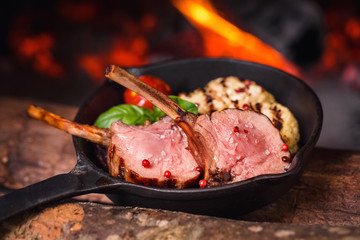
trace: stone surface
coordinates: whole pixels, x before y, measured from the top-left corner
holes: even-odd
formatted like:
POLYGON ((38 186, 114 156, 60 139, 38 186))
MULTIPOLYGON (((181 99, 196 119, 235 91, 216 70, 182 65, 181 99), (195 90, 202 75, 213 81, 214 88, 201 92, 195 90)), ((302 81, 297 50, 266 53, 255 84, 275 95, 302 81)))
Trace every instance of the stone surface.
POLYGON ((302 225, 278 223, 261 223, 196 215, 152 209, 121 207, 94 203, 76 202, 67 202, 43 209, 39 209, 30 214, 29 213, 2 224, 0 234, 1 239, 41 239, 45 240, 60 239, 103 239, 107 240, 130 239, 249 239, 338 239, 354 240, 360 238, 360 228, 347 226, 309 225, 302 225))

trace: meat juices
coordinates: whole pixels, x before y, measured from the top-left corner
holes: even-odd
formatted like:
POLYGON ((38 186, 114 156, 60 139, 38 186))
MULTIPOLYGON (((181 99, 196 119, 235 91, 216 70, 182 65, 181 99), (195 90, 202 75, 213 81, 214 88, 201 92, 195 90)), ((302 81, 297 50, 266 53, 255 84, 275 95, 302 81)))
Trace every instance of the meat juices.
POLYGON ((135 126, 127 125, 119 121, 112 124, 110 132, 112 137, 110 146, 108 152, 108 165, 110 174, 114 176, 122 178, 130 182, 137 183, 149 186, 169 187, 182 188, 196 185, 201 173, 196 169, 198 165, 195 160, 188 146, 188 138, 181 128, 174 123, 169 117, 165 117, 160 120, 150 125, 144 126, 135 126), (167 170, 171 173, 170 178, 166 173, 167 170))
POLYGON ((194 128, 201 136, 201 141, 205 141, 205 145, 209 148, 208 150, 212 153, 208 169, 204 170, 208 172, 208 181, 210 185, 215 185, 240 181, 262 174, 274 174, 281 173, 287 170, 289 166, 289 161, 283 161, 283 159, 290 159, 290 152, 282 150, 284 143, 277 129, 273 126, 271 122, 265 115, 249 110, 226 109, 225 110, 212 113, 211 116, 205 115, 201 115, 198 119, 194 128))

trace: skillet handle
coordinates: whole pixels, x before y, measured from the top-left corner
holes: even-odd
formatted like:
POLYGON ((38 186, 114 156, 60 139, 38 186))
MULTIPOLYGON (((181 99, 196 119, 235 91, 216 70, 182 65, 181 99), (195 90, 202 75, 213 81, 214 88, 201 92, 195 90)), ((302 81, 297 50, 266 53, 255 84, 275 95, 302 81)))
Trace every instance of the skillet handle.
POLYGON ((91 186, 85 186, 82 182, 79 176, 71 172, 67 174, 60 174, 45 180, 12 192, 0 197, 0 222, 6 220, 6 219, 30 209, 38 206, 42 204, 70 197, 79 195, 90 192, 95 189, 91 186))

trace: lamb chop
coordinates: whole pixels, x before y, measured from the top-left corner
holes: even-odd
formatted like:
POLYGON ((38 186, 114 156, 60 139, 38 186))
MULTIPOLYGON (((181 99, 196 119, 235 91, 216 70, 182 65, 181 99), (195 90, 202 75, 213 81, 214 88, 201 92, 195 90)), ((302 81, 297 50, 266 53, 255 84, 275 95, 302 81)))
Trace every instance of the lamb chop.
POLYGON ((206 142, 206 146, 212 151, 212 160, 208 165, 208 181, 211 186, 240 181, 260 175, 265 174, 274 174, 286 171, 290 165, 290 154, 286 145, 283 141, 277 128, 273 126, 269 118, 262 114, 251 110, 240 110, 232 108, 214 112, 210 115, 201 115, 197 120, 194 129, 201 137, 201 141, 206 142))
POLYGON ((201 171, 190 149, 187 136, 177 124, 168 117, 165 117, 160 120, 150 125, 144 126, 135 126, 127 125, 119 121, 112 124, 110 132, 112 136, 110 145, 108 149, 107 161, 109 172, 112 176, 120 177, 128 181, 148 186, 169 187, 182 188, 196 185, 200 177, 201 171))
MULTIPOLYGON (((286 171, 289 166, 291 156, 287 146, 281 138, 279 131, 274 127, 269 119, 263 114, 247 110, 231 109, 215 112, 211 116, 205 115, 197 116, 185 111, 165 95, 143 82, 119 67, 115 66, 110 66, 106 72, 106 77, 126 87, 142 96, 166 113, 184 132, 188 137, 189 147, 193 155, 199 166, 203 168, 204 174, 204 179, 212 186, 226 183, 239 181, 259 175, 264 174, 274 174, 286 171)), ((117 168, 117 163, 111 166, 117 168)))
POLYGON ((154 124, 141 126, 132 126, 124 124, 120 121, 113 123, 110 129, 100 128, 93 126, 72 122, 57 115, 49 112, 39 107, 31 105, 28 109, 28 114, 32 117, 73 135, 81 137, 105 147, 109 149, 107 158, 109 173, 113 176, 121 178, 127 181, 149 186, 168 187, 182 188, 193 186, 197 184, 201 174, 201 169, 198 165, 189 149, 187 135, 169 117, 165 116, 154 124))

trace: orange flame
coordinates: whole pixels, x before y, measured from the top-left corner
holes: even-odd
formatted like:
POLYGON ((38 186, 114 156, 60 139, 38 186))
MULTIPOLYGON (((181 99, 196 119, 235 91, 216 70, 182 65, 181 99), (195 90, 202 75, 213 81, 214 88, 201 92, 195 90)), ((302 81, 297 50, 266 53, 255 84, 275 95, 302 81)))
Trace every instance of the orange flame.
POLYGON ((199 30, 203 38, 205 51, 205 55, 211 57, 229 57, 261 63, 267 65, 280 69, 296 76, 300 75, 299 69, 291 62, 284 57, 283 55, 273 48, 254 36, 241 30, 217 14, 216 10, 208 0, 172 0, 173 5, 199 30))

